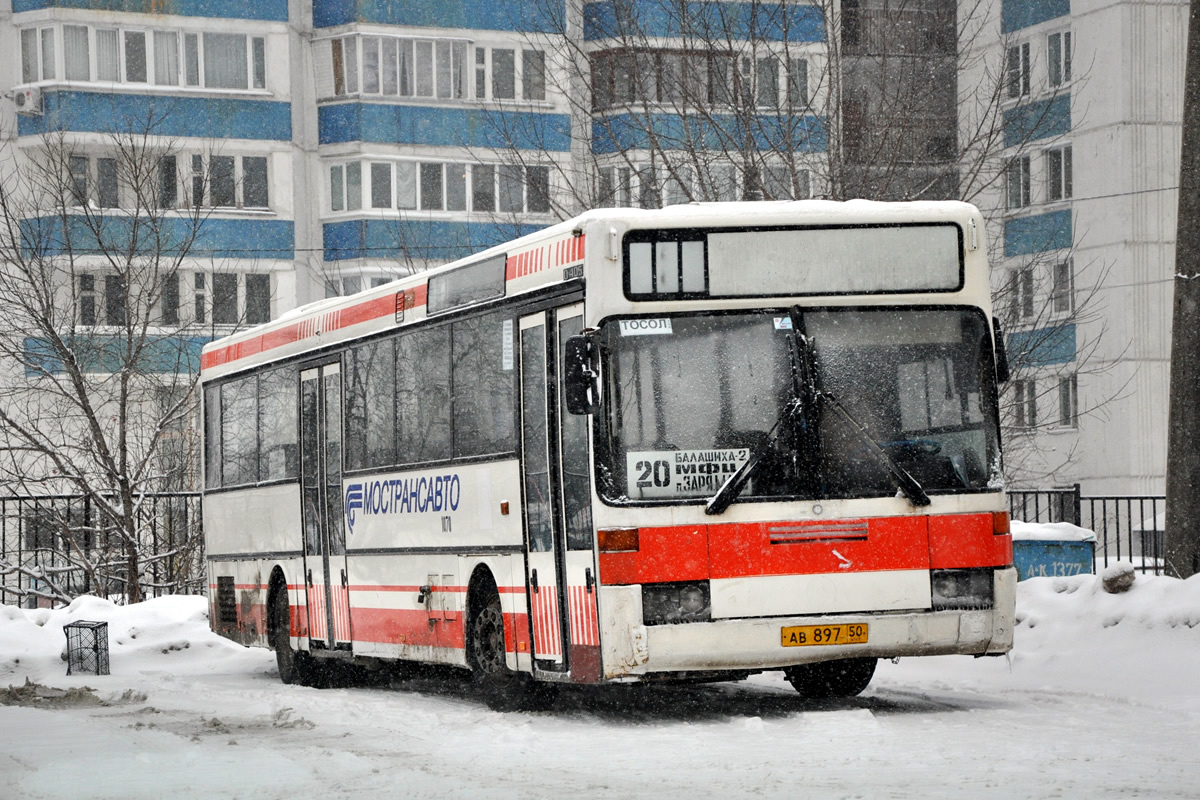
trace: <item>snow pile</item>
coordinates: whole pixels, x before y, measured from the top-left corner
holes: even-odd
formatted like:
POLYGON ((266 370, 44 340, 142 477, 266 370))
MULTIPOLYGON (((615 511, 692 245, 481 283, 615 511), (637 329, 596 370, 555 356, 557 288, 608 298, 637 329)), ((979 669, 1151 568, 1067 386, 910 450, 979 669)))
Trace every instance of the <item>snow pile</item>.
POLYGON ((27 677, 34 681, 52 680, 66 674, 64 625, 83 620, 107 622, 111 674, 166 669, 182 673, 211 672, 246 654, 246 649, 212 633, 208 625, 208 605, 205 598, 192 596, 164 597, 129 606, 121 606, 104 599, 89 596, 79 598, 64 608, 24 610, 11 606, 0 606, 0 686, 24 681, 27 677))
POLYGON ((1066 522, 1050 523, 1029 523, 1017 520, 1011 520, 1010 527, 1013 541, 1096 541, 1095 532, 1066 522))

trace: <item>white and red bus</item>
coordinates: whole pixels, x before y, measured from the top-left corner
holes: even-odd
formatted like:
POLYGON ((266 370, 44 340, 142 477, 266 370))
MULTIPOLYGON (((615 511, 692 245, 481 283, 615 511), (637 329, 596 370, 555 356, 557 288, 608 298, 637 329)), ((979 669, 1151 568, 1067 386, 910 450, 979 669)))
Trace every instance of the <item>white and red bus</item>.
POLYGON ((1001 479, 997 384, 1007 370, 991 308, 982 218, 970 204, 803 201, 597 210, 454 263, 354 295, 322 301, 206 346, 202 358, 205 471, 204 518, 213 628, 235 640, 274 647, 283 681, 312 681, 321 663, 404 660, 467 667, 496 706, 537 702, 554 683, 725 679, 778 669, 803 693, 850 695, 866 688, 878 658, 938 654, 996 655, 1011 648, 1016 578, 1001 479))

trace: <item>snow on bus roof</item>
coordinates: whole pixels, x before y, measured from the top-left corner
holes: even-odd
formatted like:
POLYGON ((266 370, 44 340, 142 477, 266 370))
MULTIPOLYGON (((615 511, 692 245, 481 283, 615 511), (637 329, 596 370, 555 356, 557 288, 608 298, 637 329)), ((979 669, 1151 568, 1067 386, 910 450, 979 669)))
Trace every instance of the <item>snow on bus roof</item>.
POLYGON ((388 283, 366 289, 356 294, 322 299, 291 309, 272 320, 207 343, 202 349, 202 365, 211 353, 268 336, 273 332, 295 326, 297 322, 321 313, 334 313, 370 301, 395 295, 398 291, 423 287, 431 277, 510 252, 523 250, 533 245, 581 230, 590 223, 611 220, 631 229, 662 227, 755 226, 793 224, 825 225, 832 224, 886 224, 928 221, 955 221, 981 217, 974 205, 959 201, 920 201, 890 202, 855 199, 846 201, 815 200, 775 201, 699 202, 674 205, 659 209, 601 208, 589 210, 575 217, 434 268, 400 277, 388 283))

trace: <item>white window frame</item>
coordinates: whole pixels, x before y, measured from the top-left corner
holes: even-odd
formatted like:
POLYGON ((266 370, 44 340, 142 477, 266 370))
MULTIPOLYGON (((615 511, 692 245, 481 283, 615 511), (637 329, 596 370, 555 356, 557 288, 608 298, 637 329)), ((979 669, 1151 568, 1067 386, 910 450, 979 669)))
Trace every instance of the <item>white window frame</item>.
POLYGON ((365 32, 348 34, 331 38, 328 52, 332 97, 371 97, 440 102, 465 102, 474 98, 472 43, 467 39, 455 37, 416 37, 365 32), (396 52, 395 91, 386 91, 388 74, 384 60, 387 51, 393 45, 396 52), (376 72, 370 83, 365 63, 368 50, 375 52, 376 72), (418 50, 423 47, 428 47, 428 75, 422 70, 418 50), (341 71, 339 75, 336 54, 341 51, 341 71), (428 93, 420 90, 428 77, 428 93), (339 77, 342 85, 339 93, 339 77))
POLYGON ((1020 154, 1010 159, 1005 165, 1005 208, 1011 211, 1015 211, 1027 208, 1032 205, 1032 187, 1031 156, 1027 154, 1020 154))
POLYGON ((1036 381, 1032 378, 1019 378, 1012 381, 1014 396, 1013 409, 1014 407, 1013 427, 1022 430, 1031 430, 1037 427, 1038 422, 1036 381))
POLYGON ((1045 150, 1043 154, 1045 163, 1046 187, 1046 202, 1061 202, 1071 199, 1073 195, 1073 149, 1071 144, 1057 146, 1045 150))
POLYGON ((1029 41, 1009 45, 1005 52, 1004 77, 1005 83, 1004 96, 1007 101, 1017 101, 1030 95, 1031 91, 1031 47, 1029 41))
POLYGON ((1047 82, 1049 87, 1056 89, 1068 85, 1072 80, 1072 67, 1074 40, 1073 32, 1069 29, 1047 33, 1046 44, 1047 66, 1047 82))
POLYGON ((1050 310, 1056 316, 1070 315, 1075 309, 1075 280, 1073 258, 1069 256, 1050 264, 1051 277, 1050 310))
POLYGON ((203 32, 189 31, 160 27, 94 24, 74 22, 57 22, 52 24, 27 26, 19 29, 20 66, 23 83, 43 83, 56 82, 116 84, 163 89, 193 88, 221 92, 261 92, 267 89, 267 67, 266 36, 226 31, 207 31, 211 33, 245 37, 247 57, 247 86, 243 88, 206 87, 204 79, 204 57, 203 32), (87 52, 88 75, 85 79, 66 77, 65 32, 66 27, 87 28, 87 52), (157 74, 157 39, 163 36, 173 37, 176 43, 175 71, 177 80, 169 81, 157 74), (146 80, 133 80, 129 77, 127 44, 129 35, 144 37, 146 80), (117 78, 100 78, 100 36, 101 31, 115 33, 117 78), (34 63, 38 71, 33 80, 25 80, 25 33, 28 29, 39 32, 34 36, 36 51, 34 63), (195 42, 197 74, 195 82, 189 81, 188 49, 191 42, 195 42), (44 41, 47 36, 51 39, 54 51, 51 55, 53 74, 47 76, 44 61, 44 41), (261 66, 257 56, 261 49, 261 66))
POLYGON ((1077 373, 1059 376, 1057 384, 1057 410, 1056 419, 1058 427, 1066 429, 1077 429, 1079 413, 1078 386, 1077 373))
POLYGON ((228 153, 214 153, 204 154, 190 153, 188 154, 170 154, 176 156, 177 171, 181 169, 180 164, 186 165, 188 169, 187 175, 181 174, 177 183, 183 183, 187 188, 184 200, 187 207, 196 207, 209 208, 215 211, 247 211, 264 212, 273 210, 271 203, 275 193, 272 186, 272 160, 269 154, 261 153, 232 154, 228 153), (234 205, 212 206, 212 161, 214 157, 233 158, 233 187, 234 205), (265 159, 266 175, 267 206, 247 206, 245 195, 245 158, 265 159), (198 179, 202 184, 203 194, 198 203, 196 193, 198 179), (200 172, 196 171, 199 158, 200 172))

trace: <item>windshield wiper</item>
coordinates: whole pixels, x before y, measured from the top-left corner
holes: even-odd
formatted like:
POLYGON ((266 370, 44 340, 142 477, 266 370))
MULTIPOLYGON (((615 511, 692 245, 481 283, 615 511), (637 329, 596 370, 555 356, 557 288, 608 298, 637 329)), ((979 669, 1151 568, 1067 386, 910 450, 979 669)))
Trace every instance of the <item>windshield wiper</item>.
POLYGON ((864 426, 860 423, 830 393, 818 389, 817 397, 828 403, 850 426, 867 446, 868 450, 873 453, 886 468, 901 491, 913 506, 921 507, 930 505, 931 501, 928 495, 918 481, 894 460, 871 436, 864 426))
POLYGON ((817 385, 815 351, 812 340, 805 335, 800 308, 796 305, 790 312, 791 330, 789 335, 792 352, 794 397, 784 408, 765 440, 758 445, 738 470, 726 480, 705 506, 705 514, 712 515, 722 514, 740 495, 749 479, 778 437, 780 425, 790 415, 801 414, 803 424, 806 428, 816 423, 812 413, 818 402, 825 402, 845 420, 886 469, 901 491, 913 506, 922 507, 930 505, 930 498, 918 481, 902 467, 874 440, 866 429, 834 396, 817 385))
POLYGON ((785 418, 796 410, 799 401, 793 400, 786 404, 779 417, 765 438, 756 445, 746 461, 721 486, 705 505, 705 515, 717 515, 723 513, 741 493, 752 474, 772 447, 779 435, 781 425, 785 418))

